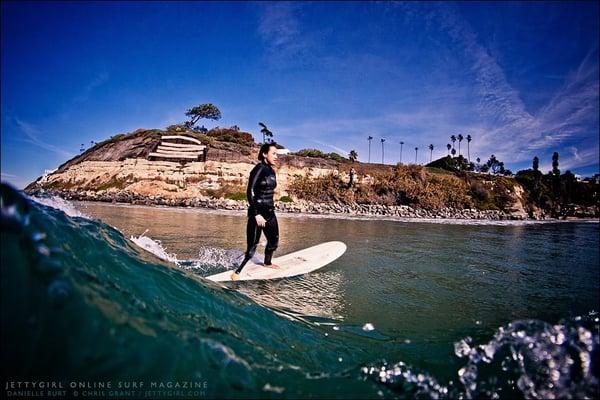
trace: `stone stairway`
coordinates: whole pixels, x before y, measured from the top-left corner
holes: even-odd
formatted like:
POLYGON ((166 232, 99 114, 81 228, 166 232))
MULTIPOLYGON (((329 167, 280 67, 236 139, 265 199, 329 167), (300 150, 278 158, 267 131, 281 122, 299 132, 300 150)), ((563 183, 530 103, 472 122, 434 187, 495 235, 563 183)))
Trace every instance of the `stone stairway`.
POLYGON ((154 152, 149 153, 149 159, 163 159, 175 161, 205 161, 206 157, 207 147, 198 140, 187 136, 177 135, 166 135, 161 137, 161 142, 154 152))

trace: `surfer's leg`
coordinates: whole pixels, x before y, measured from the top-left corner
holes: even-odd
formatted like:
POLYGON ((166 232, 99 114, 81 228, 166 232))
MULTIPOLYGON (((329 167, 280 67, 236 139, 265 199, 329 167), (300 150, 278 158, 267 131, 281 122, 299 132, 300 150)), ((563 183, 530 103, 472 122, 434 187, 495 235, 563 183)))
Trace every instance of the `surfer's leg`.
POLYGON ((275 250, 277 249, 279 240, 279 233, 277 217, 274 214, 266 223, 264 231, 267 238, 267 244, 265 248, 265 258, 264 262, 265 266, 272 265, 272 256, 275 250))
POLYGON ((248 219, 247 228, 247 248, 244 259, 240 265, 235 272, 239 274, 245 265, 253 256, 255 252, 260 239, 262 228, 257 225, 256 220, 254 216, 250 216, 248 219))

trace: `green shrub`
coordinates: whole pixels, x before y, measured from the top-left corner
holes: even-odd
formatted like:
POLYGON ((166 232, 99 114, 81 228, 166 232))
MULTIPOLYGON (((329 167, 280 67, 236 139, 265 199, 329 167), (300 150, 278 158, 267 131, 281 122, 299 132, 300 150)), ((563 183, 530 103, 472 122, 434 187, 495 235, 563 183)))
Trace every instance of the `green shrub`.
POLYGON ((246 194, 244 190, 243 186, 237 185, 225 184, 221 182, 221 187, 217 189, 208 189, 204 190, 204 194, 210 197, 215 198, 222 198, 234 200, 246 200, 246 194))
POLYGON ((231 128, 213 128, 205 135, 212 138, 218 141, 226 142, 235 143, 243 145, 251 146, 255 144, 254 140, 251 134, 246 132, 242 132, 231 128))
POLYGON ((345 158, 337 153, 333 152, 329 153, 324 153, 317 149, 303 149, 296 152, 290 153, 293 155, 304 157, 318 158, 336 160, 334 161, 345 162, 350 160, 345 158))
POLYGON ((411 205, 428 209, 437 209, 445 207, 464 208, 470 208, 473 204, 468 192, 468 187, 464 180, 452 175, 428 173, 424 167, 411 165, 412 166, 399 166, 395 168, 382 171, 373 170, 368 173, 372 179, 372 184, 358 184, 350 187, 347 182, 333 174, 313 179, 310 175, 293 178, 288 191, 298 198, 319 202, 333 202, 345 204, 355 203, 364 204, 411 205))
POLYGON ((93 184, 93 180, 90 189, 97 191, 106 190, 112 188, 120 190, 124 189, 128 185, 133 182, 133 175, 129 174, 128 176, 124 177, 113 177, 109 180, 99 185, 93 184))
POLYGON ((175 124, 168 126, 166 129, 167 132, 185 132, 189 130, 185 125, 186 124, 175 124))
POLYGON ((476 181, 471 184, 469 191, 470 196, 473 200, 475 208, 482 210, 497 210, 498 208, 495 203, 493 194, 488 189, 485 184, 479 181, 476 181))
POLYGON ((225 198, 238 201, 246 201, 247 199, 246 193, 244 192, 235 192, 233 193, 229 193, 225 194, 225 198))
POLYGON ((209 197, 214 198, 221 198, 222 196, 222 191, 220 190, 206 189, 204 193, 209 197))
POLYGON ((326 154, 326 157, 339 162, 350 161, 337 153, 333 152, 326 154))
POLYGON ((304 157, 323 158, 325 158, 325 154, 319 150, 317 149, 303 149, 296 152, 291 153, 291 154, 304 157))
POLYGON ((449 171, 465 171, 472 170, 475 166, 470 163, 461 155, 456 157, 446 156, 436 160, 426 165, 428 167, 432 168, 436 168, 449 171))
POLYGON ((284 196, 280 197, 279 201, 285 203, 289 203, 293 202, 293 199, 289 196, 284 196))

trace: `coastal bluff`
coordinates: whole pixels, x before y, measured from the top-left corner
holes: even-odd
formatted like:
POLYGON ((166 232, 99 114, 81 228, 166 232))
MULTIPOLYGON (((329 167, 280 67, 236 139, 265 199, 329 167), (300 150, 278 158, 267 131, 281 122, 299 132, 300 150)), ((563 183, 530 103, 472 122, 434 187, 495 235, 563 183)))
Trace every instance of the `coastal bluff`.
MULTIPOLYGON (((194 135, 208 146, 204 161, 173 161, 153 158, 149 155, 159 146, 161 139, 168 132, 156 130, 139 130, 126 135, 118 135, 96 145, 61 165, 56 170, 38 178, 24 189, 29 193, 44 192, 70 199, 81 200, 123 202, 136 204, 241 209, 245 207, 245 191, 249 173, 256 163, 259 146, 217 140, 203 135, 194 135)), ((275 195, 279 210, 292 212, 361 214, 445 218, 508 219, 545 218, 544 212, 527 206, 523 188, 516 182, 511 182, 510 187, 500 186, 493 177, 485 176, 475 178, 491 190, 503 191, 504 207, 478 208, 470 198, 470 188, 468 183, 448 172, 425 172, 426 167, 408 166, 413 181, 406 183, 411 191, 423 191, 427 197, 438 199, 435 207, 428 207, 426 203, 397 203, 396 199, 381 201, 375 196, 368 197, 369 192, 380 193, 385 177, 401 167, 309 157, 288 154, 279 156, 277 171, 278 186, 275 195), (332 197, 314 196, 302 188, 309 187, 318 192, 323 182, 333 182, 327 190, 336 187, 332 197), (352 196, 345 195, 351 190, 352 196)))
MULTIPOLYGON (((94 194, 106 194, 127 193, 155 198, 178 199, 201 198, 235 194, 241 195, 245 193, 247 181, 250 172, 257 162, 259 145, 249 146, 213 140, 208 143, 206 161, 190 161, 186 162, 151 159, 150 154, 156 149, 166 132, 157 130, 135 132, 124 136, 117 136, 95 145, 91 148, 61 165, 54 171, 40 177, 26 187, 25 191, 30 193, 40 189, 52 192, 72 192, 94 194)), ((339 174, 345 179, 349 179, 348 170, 337 161, 288 155, 280 155, 277 171, 278 186, 276 192, 276 197, 289 196, 288 187, 295 178, 308 176, 317 177, 339 174)))

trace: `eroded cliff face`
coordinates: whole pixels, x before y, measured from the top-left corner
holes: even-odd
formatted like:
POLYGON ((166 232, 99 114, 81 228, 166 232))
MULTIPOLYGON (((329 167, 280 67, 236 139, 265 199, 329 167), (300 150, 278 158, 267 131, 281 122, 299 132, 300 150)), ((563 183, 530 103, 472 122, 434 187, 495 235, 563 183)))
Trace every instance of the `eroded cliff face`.
MULTIPOLYGON (((255 163, 245 162, 226 162, 214 161, 181 163, 164 161, 151 161, 141 158, 134 158, 120 161, 84 161, 59 170, 40 179, 28 187, 29 191, 37 189, 62 189, 82 191, 126 191, 140 195, 170 198, 182 198, 201 197, 209 193, 223 190, 228 193, 245 192, 248 176, 255 163)), ((329 163, 300 163, 295 160, 291 162, 283 162, 277 168, 277 183, 276 198, 288 195, 287 187, 295 177, 310 174, 314 177, 332 174, 341 174, 343 178, 345 173, 329 163)))
MULTIPOLYGON (((60 166, 55 172, 39 178, 24 189, 29 192, 39 189, 103 192, 125 191, 134 194, 149 196, 171 198, 187 198, 226 193, 244 192, 249 173, 257 162, 259 146, 245 146, 234 143, 209 140, 206 162, 177 162, 148 160, 148 155, 155 150, 160 143, 162 134, 182 134, 155 130, 139 130, 127 135, 119 135, 96 145, 60 166)), ((278 187, 276 192, 277 198, 288 195, 287 187, 294 177, 309 174, 316 177, 340 172, 345 169, 337 161, 291 156, 281 156, 277 167, 278 187)))

